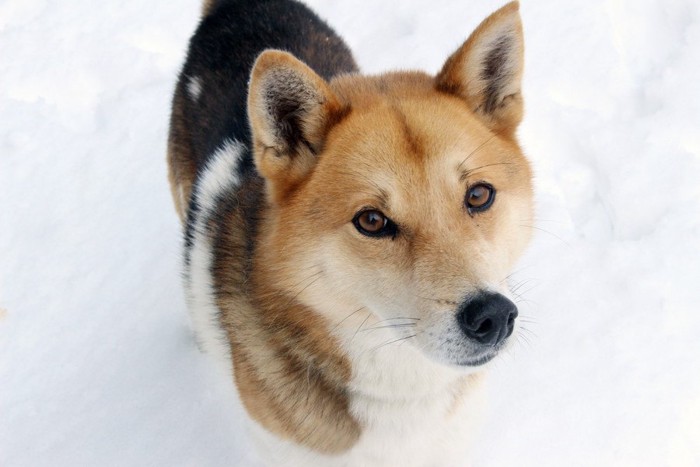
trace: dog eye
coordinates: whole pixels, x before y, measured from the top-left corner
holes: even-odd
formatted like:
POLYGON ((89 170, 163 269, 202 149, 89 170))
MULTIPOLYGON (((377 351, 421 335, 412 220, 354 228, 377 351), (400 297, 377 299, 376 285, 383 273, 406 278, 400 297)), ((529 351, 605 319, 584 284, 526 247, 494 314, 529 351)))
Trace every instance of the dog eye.
POLYGON ((373 237, 394 236, 396 233, 397 228, 396 224, 387 217, 381 212, 377 210, 370 209, 358 212, 352 221, 358 231, 364 235, 373 237))
POLYGON ((484 183, 478 183, 469 188, 466 194, 465 203, 470 213, 475 212, 479 212, 487 210, 492 205, 495 195, 495 190, 491 185, 484 183))

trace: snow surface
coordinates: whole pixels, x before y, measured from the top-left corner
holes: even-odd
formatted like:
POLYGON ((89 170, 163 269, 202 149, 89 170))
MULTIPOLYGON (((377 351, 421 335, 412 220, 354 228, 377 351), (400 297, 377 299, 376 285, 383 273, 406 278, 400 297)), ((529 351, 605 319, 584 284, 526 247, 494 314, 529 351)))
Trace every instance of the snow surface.
MULTIPOLYGON (((152 465, 241 466, 246 452, 237 405, 226 380, 196 348, 189 327, 179 275, 179 228, 166 182, 165 145, 171 92, 200 9, 198 0, 173 0, 168 2, 8 0, 0 3, 0 430, 0 466, 152 465)), ((538 196, 537 239, 517 270, 526 329, 521 345, 495 365, 490 377, 491 415, 472 454, 474 466, 700 465, 700 87, 700 4, 695 0, 522 0, 527 49, 525 88, 527 116, 519 134, 536 168, 538 196)), ((417 67, 434 72, 484 16, 502 3, 491 0, 454 1, 410 0, 398 2, 311 0, 311 4, 348 40, 365 72, 417 67)))

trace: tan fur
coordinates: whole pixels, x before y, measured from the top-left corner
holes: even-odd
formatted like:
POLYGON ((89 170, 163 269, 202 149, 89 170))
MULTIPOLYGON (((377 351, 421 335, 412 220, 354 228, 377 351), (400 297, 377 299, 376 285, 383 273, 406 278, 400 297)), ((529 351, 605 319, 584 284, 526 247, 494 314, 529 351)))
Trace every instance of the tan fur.
POLYGON ((183 115, 185 94, 181 84, 177 86, 173 101, 167 150, 168 176, 172 196, 179 219, 183 225, 187 215, 188 204, 196 176, 196 164, 189 141, 189 132, 183 115))
MULTIPOLYGON (((220 291, 218 305, 223 314, 221 319, 232 347, 235 380, 246 409, 263 426, 282 437, 325 453, 339 453, 351 447, 359 436, 360 428, 348 412, 348 400, 344 388, 350 376, 350 365, 340 352, 338 343, 326 331, 326 319, 295 301, 294 297, 274 288, 274 282, 269 280, 265 262, 257 261, 252 272, 252 278, 248 281, 248 265, 241 263, 242 252, 246 247, 243 212, 248 206, 244 203, 226 221, 222 242, 218 247, 213 267, 222 273, 215 275, 215 288, 220 291)), ((255 257, 264 256, 265 243, 261 243, 255 257)), ((255 187, 247 185, 244 189, 255 191, 255 187)))
MULTIPOLYGON (((502 282, 529 240, 532 211, 531 171, 514 135, 523 113, 519 87, 523 57, 519 57, 500 96, 485 88, 472 62, 493 29, 510 28, 520 42, 516 46, 523 53, 517 3, 511 3, 488 18, 447 62, 436 78, 417 72, 396 72, 375 77, 341 76, 328 83, 289 54, 278 51, 263 52, 252 71, 248 102, 256 167, 264 179, 248 180, 240 193, 263 191, 266 199, 240 198, 240 205, 229 214, 217 235, 213 270, 218 307, 232 350, 236 384, 247 410, 262 426, 286 439, 324 453, 339 453, 351 448, 361 436, 362 428, 349 412, 348 383, 360 368, 353 368, 332 330, 343 326, 349 312, 371 306, 384 310, 405 309, 428 321, 451 311, 473 289, 502 282), (267 100, 271 88, 302 98, 300 141, 292 147, 281 137, 267 100), (363 237, 350 222, 357 211, 369 207, 380 210, 399 224, 402 233, 394 240, 363 237), (497 188, 496 202, 491 210, 471 216, 463 204, 468 186, 484 180, 497 188), (252 255, 248 261, 246 206, 264 204, 252 255)), ((168 156, 173 194, 179 215, 183 219, 196 172, 181 120, 182 92, 175 97, 168 156)), ((454 403, 446 418, 456 411, 475 379, 469 376, 456 382, 454 403)))
POLYGON ((348 284, 361 293, 374 289, 379 294, 386 290, 407 292, 412 289, 441 300, 458 301, 465 288, 465 274, 474 285, 484 279, 501 280, 474 266, 482 262, 494 262, 499 258, 486 259, 490 252, 475 250, 476 240, 498 238, 511 246, 513 252, 501 260, 500 271, 520 254, 529 237, 528 229, 516 225, 504 230, 496 209, 479 215, 477 222, 466 213, 463 205, 466 183, 476 181, 487 175, 489 181, 499 188, 499 201, 510 198, 522 208, 522 224, 528 224, 531 204, 530 169, 512 137, 496 137, 474 117, 464 100, 436 91, 431 77, 418 73, 395 73, 376 78, 344 77, 331 83, 338 95, 351 102, 352 113, 329 133, 326 151, 315 168, 313 176, 272 217, 277 219, 268 248, 270 261, 274 261, 278 268, 277 282, 294 284, 303 278, 299 272, 300 258, 330 242, 336 245, 332 256, 343 259, 348 284), (395 241, 376 241, 357 234, 349 221, 362 206, 376 207, 401 223, 406 235, 395 241), (365 270, 374 272, 379 264, 388 276, 385 282, 367 281, 365 270), (419 281, 409 284, 397 282, 409 274, 419 281), (356 138, 357 134, 376 135, 371 141, 356 138), (478 169, 465 180, 461 178, 466 169, 478 169))
POLYGON ((204 17, 210 14, 212 10, 216 3, 216 0, 204 0, 202 4, 202 16, 204 17))

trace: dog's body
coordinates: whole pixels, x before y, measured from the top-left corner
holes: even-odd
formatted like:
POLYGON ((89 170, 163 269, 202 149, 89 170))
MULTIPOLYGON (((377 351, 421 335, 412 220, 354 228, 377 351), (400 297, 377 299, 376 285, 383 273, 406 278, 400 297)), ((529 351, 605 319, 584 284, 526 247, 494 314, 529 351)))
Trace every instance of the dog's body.
POLYGON ((193 39, 174 97, 168 158, 175 205, 185 225, 185 283, 190 311, 200 345, 231 370, 262 455, 269 465, 460 465, 477 411, 480 367, 509 343, 517 311, 505 297, 507 273, 528 242, 532 212, 531 173, 514 137, 521 115, 522 36, 516 4, 509 4, 491 16, 449 60, 436 78, 417 72, 392 73, 374 77, 360 76, 351 54, 340 38, 307 8, 291 0, 222 0, 206 3, 204 17, 193 39))

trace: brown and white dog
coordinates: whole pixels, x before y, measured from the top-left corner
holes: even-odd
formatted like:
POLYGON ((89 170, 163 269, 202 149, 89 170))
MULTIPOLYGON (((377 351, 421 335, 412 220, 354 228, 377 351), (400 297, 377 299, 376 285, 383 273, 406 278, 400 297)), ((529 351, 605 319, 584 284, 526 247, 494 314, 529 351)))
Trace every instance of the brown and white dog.
POLYGON ((483 367, 510 343, 518 311, 508 297, 506 278, 529 241, 533 207, 531 169, 518 144, 515 133, 522 116, 523 37, 517 2, 510 3, 488 17, 433 77, 421 72, 392 72, 376 76, 361 76, 349 49, 331 29, 305 6, 293 0, 215 0, 207 2, 174 95, 168 154, 171 188, 185 231, 185 289, 199 345, 226 366, 250 418, 261 455, 269 465, 330 466, 463 465, 475 417, 481 405, 476 396, 483 367))

